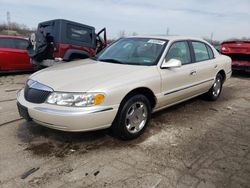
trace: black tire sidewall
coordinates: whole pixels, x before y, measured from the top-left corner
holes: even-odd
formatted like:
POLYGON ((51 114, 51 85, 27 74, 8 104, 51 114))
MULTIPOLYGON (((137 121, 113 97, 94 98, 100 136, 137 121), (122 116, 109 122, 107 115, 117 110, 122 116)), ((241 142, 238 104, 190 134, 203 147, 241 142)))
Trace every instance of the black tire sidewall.
POLYGON ((139 137, 145 130, 148 124, 151 117, 151 106, 149 100, 144 95, 138 94, 131 97, 125 101, 121 103, 121 107, 120 107, 118 112, 117 117, 116 117, 112 127, 113 132, 115 135, 116 136, 122 139, 127 140, 133 139, 139 137), (137 133, 130 133, 127 129, 125 124, 126 116, 128 110, 131 106, 131 105, 135 103, 136 102, 141 102, 145 104, 148 111, 148 114, 147 119, 145 125, 142 130, 141 130, 137 133))

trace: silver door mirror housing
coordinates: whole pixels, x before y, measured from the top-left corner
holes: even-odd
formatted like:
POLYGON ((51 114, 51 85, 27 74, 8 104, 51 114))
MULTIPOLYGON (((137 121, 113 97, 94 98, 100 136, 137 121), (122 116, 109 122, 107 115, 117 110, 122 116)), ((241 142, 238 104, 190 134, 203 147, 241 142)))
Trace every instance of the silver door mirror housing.
POLYGON ((182 64, 180 60, 176 59, 171 59, 168 61, 167 62, 164 58, 163 64, 162 62, 161 68, 176 68, 181 67, 182 64))

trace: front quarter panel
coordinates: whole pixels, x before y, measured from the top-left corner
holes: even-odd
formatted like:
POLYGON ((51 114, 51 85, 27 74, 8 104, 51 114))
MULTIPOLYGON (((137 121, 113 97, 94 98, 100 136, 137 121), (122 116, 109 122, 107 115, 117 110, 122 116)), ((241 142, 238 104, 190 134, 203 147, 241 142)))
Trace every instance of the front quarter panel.
POLYGON ((103 104, 101 105, 107 106, 120 105, 121 102, 125 97, 128 93, 135 89, 140 88, 147 88, 151 90, 154 94, 156 96, 158 95, 157 94, 161 92, 161 79, 158 71, 156 66, 150 66, 140 71, 133 72, 128 75, 125 75, 113 80, 109 82, 103 83, 100 85, 96 87, 91 89, 89 92, 104 92, 106 96, 103 104))

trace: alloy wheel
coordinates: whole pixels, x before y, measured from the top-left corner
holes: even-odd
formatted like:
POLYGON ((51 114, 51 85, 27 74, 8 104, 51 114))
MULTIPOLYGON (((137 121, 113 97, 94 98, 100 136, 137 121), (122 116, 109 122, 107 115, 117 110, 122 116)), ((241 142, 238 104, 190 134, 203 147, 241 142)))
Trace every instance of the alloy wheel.
POLYGON ((142 130, 146 123, 147 122, 148 112, 146 105, 142 102, 135 102, 129 107, 127 112, 126 115, 125 124, 128 131, 129 132, 133 134, 140 132, 142 130))

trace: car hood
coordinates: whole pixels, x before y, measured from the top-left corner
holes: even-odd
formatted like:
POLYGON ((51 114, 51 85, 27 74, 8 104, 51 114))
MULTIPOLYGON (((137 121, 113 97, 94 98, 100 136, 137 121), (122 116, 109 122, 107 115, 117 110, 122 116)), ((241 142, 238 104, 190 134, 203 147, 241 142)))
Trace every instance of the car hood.
POLYGON ((100 62, 89 59, 86 59, 53 66, 42 70, 35 73, 29 78, 34 80, 50 87, 54 89, 54 91, 80 92, 85 92, 99 85, 102 85, 106 83, 109 83, 114 80, 119 82, 119 77, 124 77, 124 75, 129 74, 136 71, 141 71, 148 66, 125 65, 112 63, 100 62))

